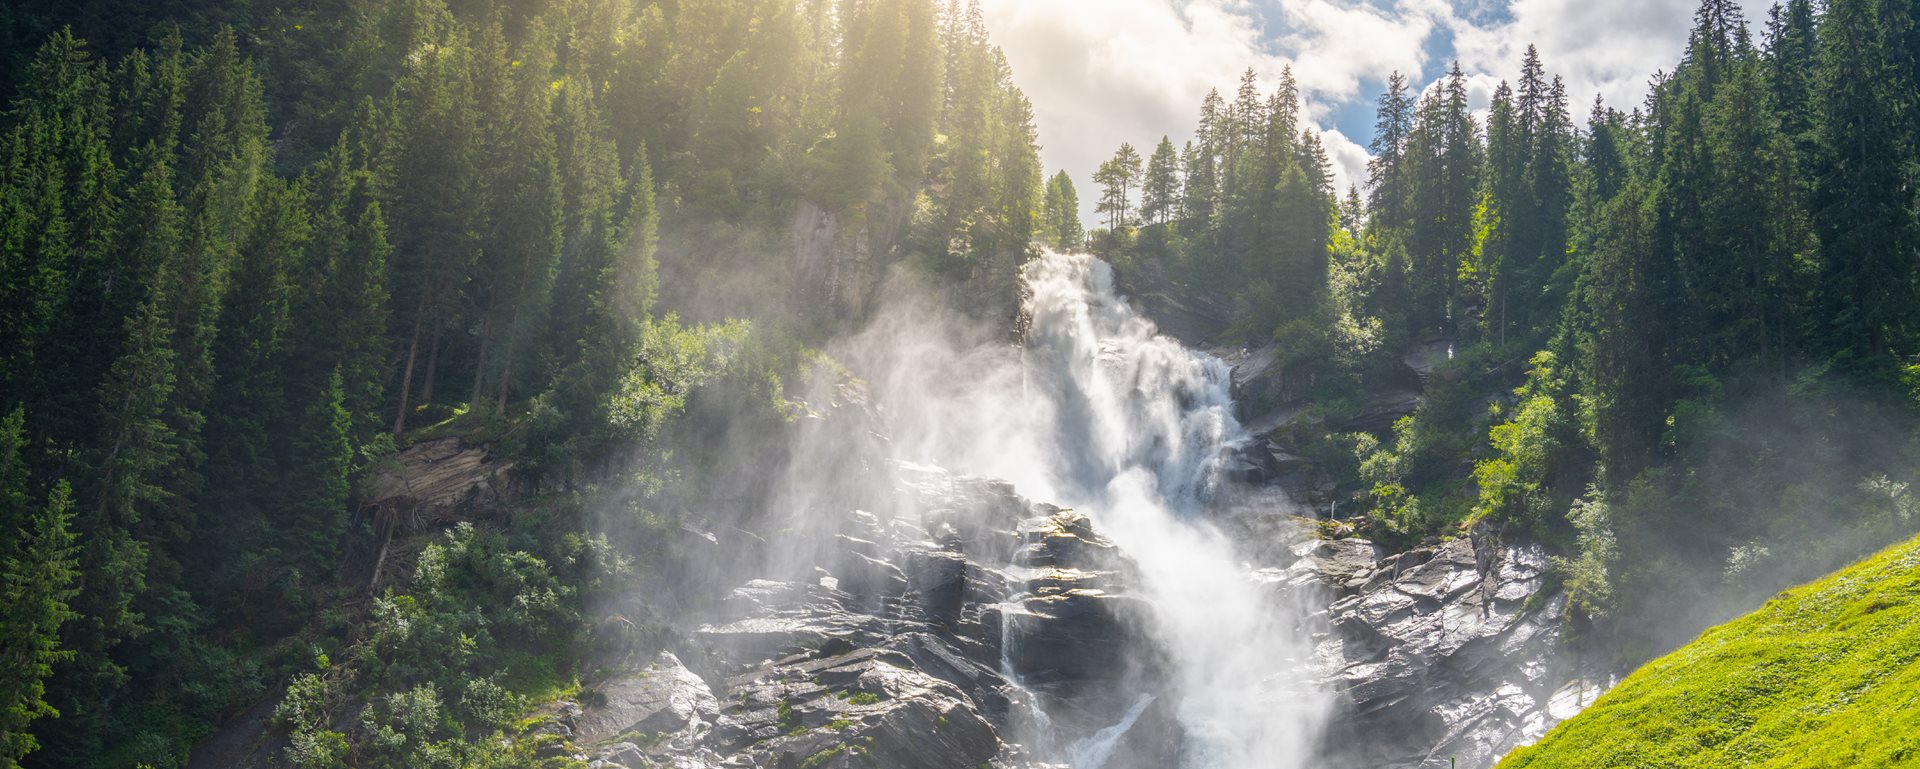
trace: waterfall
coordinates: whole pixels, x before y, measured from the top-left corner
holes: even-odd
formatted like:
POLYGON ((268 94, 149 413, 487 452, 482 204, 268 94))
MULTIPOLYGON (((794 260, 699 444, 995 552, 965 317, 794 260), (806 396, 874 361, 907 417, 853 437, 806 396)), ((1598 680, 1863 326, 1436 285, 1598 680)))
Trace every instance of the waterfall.
MULTIPOLYGON (((1245 432, 1233 417, 1229 366, 1161 334, 1116 291, 1111 267, 1093 256, 1047 252, 1022 268, 1029 326, 1025 344, 1018 351, 987 343, 957 350, 954 340, 905 329, 929 323, 916 312, 885 323, 866 340, 893 363, 876 384, 901 457, 936 462, 960 473, 1007 479, 1025 497, 1074 507, 1139 565, 1137 592, 1152 607, 1149 634, 1169 662, 1170 700, 1186 737, 1182 766, 1188 769, 1290 769, 1308 761, 1328 698, 1310 680, 1311 647, 1297 614, 1254 580, 1235 543, 1209 520, 1208 507, 1220 482, 1222 459, 1245 432)), ((1107 756, 1084 752, 1074 769, 1100 769, 1107 756)), ((1128 702, 1144 702, 1145 692, 1113 692, 1128 702)))
POLYGON ((1232 414, 1229 368, 1221 360, 1189 350, 1157 330, 1115 291, 1111 266, 1090 256, 1048 253, 1024 269, 1031 326, 1025 364, 1036 408, 1053 412, 1052 421, 1034 423, 1059 457, 1052 496, 1089 514, 1100 529, 1140 564, 1143 591, 1155 614, 1154 634, 1172 662, 1180 719, 1189 737, 1183 765, 1191 769, 1281 769, 1307 761, 1323 703, 1307 672, 1311 649, 1294 617, 1251 580, 1233 542, 1208 522, 1203 512, 1219 480, 1221 459, 1231 444, 1246 438, 1232 414))

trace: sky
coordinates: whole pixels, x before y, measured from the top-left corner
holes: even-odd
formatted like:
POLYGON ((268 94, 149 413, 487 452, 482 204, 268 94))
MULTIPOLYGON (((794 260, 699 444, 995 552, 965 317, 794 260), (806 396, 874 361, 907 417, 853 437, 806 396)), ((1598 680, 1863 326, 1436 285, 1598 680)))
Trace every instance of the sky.
MULTIPOLYGON (((1652 75, 1672 69, 1685 45, 1698 0, 981 0, 991 38, 1007 53, 1016 81, 1034 103, 1047 173, 1066 169, 1081 192, 1083 220, 1092 222, 1093 170, 1124 142, 1133 142, 1145 156, 1164 134, 1180 145, 1191 136, 1201 100, 1214 87, 1230 100, 1242 73, 1251 66, 1269 92, 1284 67, 1291 64, 1310 119, 1321 128, 1340 188, 1364 182, 1377 100, 1391 71, 1404 72, 1418 89, 1430 85, 1456 60, 1471 80, 1470 94, 1482 116, 1499 81, 1516 79, 1526 45, 1536 44, 1548 73, 1564 77, 1575 122, 1583 125, 1596 93, 1616 107, 1639 106, 1652 75)), ((1757 35, 1773 0, 1740 0, 1757 35)))

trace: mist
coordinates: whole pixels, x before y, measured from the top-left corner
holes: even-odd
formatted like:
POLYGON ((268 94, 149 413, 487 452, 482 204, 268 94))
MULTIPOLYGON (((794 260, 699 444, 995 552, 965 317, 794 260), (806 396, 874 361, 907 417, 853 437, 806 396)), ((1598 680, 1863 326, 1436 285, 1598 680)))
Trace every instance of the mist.
MULTIPOLYGON (((1307 765, 1333 699, 1313 684, 1312 644, 1303 610, 1251 576, 1255 566, 1213 519, 1230 495, 1222 464, 1247 436, 1233 416, 1228 365, 1162 335, 1115 291, 1111 267, 1091 256, 1048 252, 1022 269, 1023 340, 968 317, 900 274, 883 294, 889 298, 863 329, 831 342, 804 399, 813 413, 794 431, 787 466, 767 507, 779 521, 757 572, 785 578, 824 572, 836 582, 832 540, 847 536, 846 515, 856 508, 893 520, 923 516, 896 487, 933 474, 1004 480, 1020 497, 1078 512, 1123 555, 1133 595, 1147 610, 1129 619, 1150 648, 1131 649, 1129 671, 1095 690, 1031 691, 1002 651, 1002 670, 1018 701, 1037 703, 1041 713, 1012 721, 1003 739, 1026 746, 1047 762, 1099 769, 1116 754, 1115 744, 1150 707, 1168 709, 1182 734, 1181 766, 1214 769, 1275 769, 1307 765)), ((980 564, 1001 572, 1014 592, 1000 606, 1008 649, 1019 647, 1021 602, 1041 583, 1075 576, 1071 570, 1024 562, 1022 549, 1009 547, 1001 562, 980 564)), ((1282 520, 1292 511, 1277 497, 1263 513, 1282 520)), ((1000 554, 966 553, 977 562, 1000 554)))

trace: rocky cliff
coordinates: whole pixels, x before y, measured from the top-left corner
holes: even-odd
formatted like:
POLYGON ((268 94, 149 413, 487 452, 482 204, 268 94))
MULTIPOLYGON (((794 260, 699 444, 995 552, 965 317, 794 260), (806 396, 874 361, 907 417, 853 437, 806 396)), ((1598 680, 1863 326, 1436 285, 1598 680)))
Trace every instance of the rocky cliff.
MULTIPOLYGON (((1160 685, 1157 660, 1140 635, 1145 610, 1134 597, 1130 562, 1080 513, 1022 499, 1003 483, 899 466, 898 489, 906 503, 890 515, 848 510, 822 563, 790 579, 746 581, 681 649, 596 681, 582 700, 558 707, 556 731, 597 767, 889 767, 1042 769, 1055 760, 1120 769, 1177 766, 1182 747, 1175 695, 1160 685), (707 676, 694 675, 680 659, 689 655, 708 661, 707 676)), ((1483 767, 1593 699, 1601 688, 1557 654, 1564 600, 1552 588, 1540 549, 1469 537, 1386 557, 1364 539, 1318 540, 1306 528, 1274 522, 1297 533, 1293 542, 1247 574, 1282 599, 1312 604, 1320 682, 1338 695, 1339 709, 1321 747, 1325 767, 1483 767)))

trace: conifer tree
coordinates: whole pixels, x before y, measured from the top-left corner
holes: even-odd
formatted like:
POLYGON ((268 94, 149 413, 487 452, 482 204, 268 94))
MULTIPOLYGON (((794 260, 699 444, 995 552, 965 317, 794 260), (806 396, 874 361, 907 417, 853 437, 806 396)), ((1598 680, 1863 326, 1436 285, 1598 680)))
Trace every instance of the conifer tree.
POLYGON ((515 58, 509 59, 500 29, 491 26, 482 33, 483 43, 475 58, 481 115, 481 198, 486 226, 481 238, 479 271, 472 289, 474 303, 480 307, 480 336, 469 408, 503 410, 518 378, 525 375, 520 359, 537 343, 551 289, 548 276, 561 249, 561 190, 554 137, 549 127, 553 101, 549 78, 554 65, 550 39, 544 27, 536 21, 515 58))
POLYGON ((1103 188, 1102 196, 1095 210, 1107 216, 1109 232, 1115 232, 1133 225, 1132 193, 1138 185, 1142 174, 1142 162, 1140 156, 1130 143, 1123 143, 1113 158, 1102 164, 1095 176, 1095 182, 1103 188))
POLYGON ((72 517, 70 489, 64 481, 55 483, 43 502, 34 496, 25 454, 27 450, 24 411, 17 407, 0 422, 0 530, 7 535, 0 542, 0 598, 8 609, 0 615, 0 651, 6 663, 0 671, 0 765, 18 766, 21 759, 41 746, 30 729, 35 720, 60 715, 45 699, 45 684, 54 663, 69 660, 73 653, 60 647, 60 630, 74 616, 67 602, 76 594, 73 585, 79 574, 73 533, 68 529, 72 517))
POLYGON ((474 150, 475 120, 469 56, 462 29, 449 23, 444 31, 423 30, 424 37, 409 42, 422 55, 414 57, 387 108, 393 125, 378 152, 380 189, 394 247, 391 275, 396 322, 404 324, 404 354, 393 433, 404 434, 408 412, 418 403, 434 401, 442 344, 461 316, 461 288, 478 252, 466 219, 472 209, 477 175, 474 150))
POLYGON ((108 86, 104 66, 89 56, 83 43, 63 29, 45 43, 26 66, 0 142, 0 274, 0 402, 35 404, 29 434, 58 437, 68 445, 92 428, 92 409, 85 393, 105 370, 119 322, 138 297, 121 306, 111 306, 127 294, 99 284, 101 274, 127 257, 115 248, 121 180, 110 153, 108 86), (110 330, 102 335, 85 323, 104 322, 110 330))
POLYGON ((1389 77, 1386 90, 1379 99, 1374 137, 1371 146, 1373 158, 1368 162, 1370 206, 1373 223, 1378 227, 1398 229, 1406 224, 1406 208, 1409 203, 1409 191, 1405 182, 1404 159, 1414 127, 1414 102, 1407 90, 1407 81, 1404 75, 1395 70, 1389 77))
POLYGON ((1850 366, 1865 367, 1885 353, 1911 344, 1920 300, 1915 296, 1913 192, 1901 175, 1908 158, 1897 110, 1888 108, 1902 99, 1890 91, 1896 79, 1889 58, 1884 24, 1876 18, 1874 3, 1864 0, 1831 0, 1821 23, 1819 92, 1823 95, 1813 212, 1824 258, 1821 273, 1826 346, 1850 366))
POLYGON ((352 465, 351 417, 346 407, 346 393, 338 368, 317 388, 312 388, 293 426, 285 477, 288 483, 284 508, 278 510, 273 530, 279 532, 283 550, 292 556, 291 564, 305 570, 311 579, 328 576, 337 562, 339 539, 345 534, 352 465))
POLYGON ((1065 171, 1056 173, 1048 182, 1043 217, 1045 222, 1042 231, 1045 240, 1050 247, 1062 250, 1071 250, 1080 248, 1084 239, 1084 232, 1079 216, 1079 198, 1071 178, 1065 171))
POLYGON ((1178 203, 1180 194, 1179 157, 1170 139, 1163 136, 1147 164, 1141 183, 1142 200, 1141 207, 1141 218, 1149 224, 1164 224, 1168 222, 1178 203))
POLYGON ((1182 186, 1182 218, 1197 230, 1211 228, 1219 194, 1225 114, 1225 104, 1217 90, 1212 90, 1204 100, 1195 139, 1182 159, 1182 166, 1186 174, 1182 186))
POLYGON ((389 371, 387 264, 390 252, 381 205, 373 196, 372 177, 354 151, 346 133, 307 178, 311 189, 313 236, 306 258, 293 278, 291 383, 318 383, 334 368, 342 373, 345 407, 354 423, 351 432, 356 447, 368 444, 391 423, 385 420, 384 387, 389 371))

